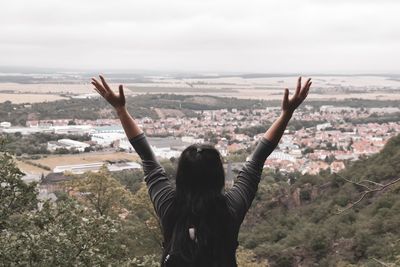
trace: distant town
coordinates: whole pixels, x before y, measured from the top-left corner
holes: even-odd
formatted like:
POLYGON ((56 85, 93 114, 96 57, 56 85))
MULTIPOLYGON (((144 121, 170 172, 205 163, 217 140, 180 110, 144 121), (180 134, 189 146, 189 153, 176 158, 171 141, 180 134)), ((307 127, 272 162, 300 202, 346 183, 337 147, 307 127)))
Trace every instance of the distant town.
MULTIPOLYGON (((346 162, 355 160, 363 156, 367 156, 380 151, 388 139, 400 132, 400 122, 374 123, 356 123, 351 122, 374 116, 379 117, 389 113, 398 113, 400 108, 358 108, 342 107, 326 105, 316 109, 309 105, 306 105, 296 113, 292 120, 304 122, 314 122, 311 126, 304 125, 296 126, 290 125, 278 147, 270 156, 266 162, 265 167, 284 172, 296 172, 316 174, 322 170, 337 172, 345 167, 346 162)), ((174 158, 178 158, 182 150, 190 143, 212 142, 228 162, 243 163, 250 154, 251 150, 267 128, 277 117, 280 112, 280 107, 267 107, 262 109, 250 109, 244 110, 228 109, 196 111, 198 117, 171 117, 159 119, 153 119, 148 117, 138 118, 138 122, 149 138, 156 155, 162 160, 170 160, 174 158)), ((19 134, 23 136, 39 133, 65 134, 74 136, 85 135, 91 138, 86 141, 79 141, 65 138, 47 142, 47 149, 50 153, 64 151, 58 154, 83 154, 97 153, 101 151, 117 151, 129 154, 135 154, 117 119, 77 120, 67 118, 54 120, 31 120, 26 122, 26 127, 17 127, 6 121, 0 122, 1 134, 19 134)), ((64 172, 81 173, 88 171, 98 170, 105 162, 96 162, 77 164, 64 164, 61 157, 58 165, 48 168, 46 172, 62 173, 64 172)), ((114 171, 141 167, 133 161, 126 161, 118 164, 108 164, 110 170, 114 171)), ((31 177, 35 177, 34 173, 30 173, 31 177)))

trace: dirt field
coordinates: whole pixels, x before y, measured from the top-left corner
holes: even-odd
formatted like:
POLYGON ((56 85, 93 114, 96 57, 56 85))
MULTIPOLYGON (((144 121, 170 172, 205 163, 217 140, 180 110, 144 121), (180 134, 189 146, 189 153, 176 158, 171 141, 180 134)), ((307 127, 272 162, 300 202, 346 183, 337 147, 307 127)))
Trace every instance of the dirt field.
MULTIPOLYGON (((400 100, 400 93, 360 93, 326 94, 328 93, 318 94, 312 93, 311 90, 307 98, 308 101, 317 100, 336 100, 353 99, 351 98, 357 99, 380 100, 400 100)), ((267 90, 269 91, 257 90, 241 90, 239 98, 248 99, 254 99, 275 100, 279 100, 283 98, 283 90, 279 91, 274 91, 267 90)), ((291 94, 294 93, 294 89, 290 90, 291 94)), ((233 97, 238 97, 234 95, 230 95, 233 97)))
MULTIPOLYGON (((37 160, 30 160, 35 163, 39 163, 52 169, 57 166, 64 165, 83 164, 87 163, 104 162, 107 160, 113 160, 111 161, 120 160, 124 160, 137 161, 138 157, 136 154, 125 153, 121 152, 112 152, 100 153, 95 152, 91 153, 87 153, 71 155, 63 155, 57 156, 53 155, 37 160)), ((19 167, 23 172, 32 173, 42 173, 47 174, 49 171, 30 165, 20 161, 17 162, 19 167)))
POLYGON ((36 103, 47 102, 64 99, 68 99, 67 98, 59 96, 60 95, 46 94, 8 94, 0 93, 0 103, 7 101, 10 101, 15 104, 28 103, 36 103))
MULTIPOLYGON (((185 95, 210 95, 226 97, 233 97, 247 99, 282 99, 283 89, 287 87, 293 90, 296 83, 297 77, 294 76, 290 77, 248 78, 237 77, 194 79, 176 79, 172 78, 159 80, 155 77, 151 82, 141 83, 125 83, 125 95, 133 95, 147 93, 173 93, 185 95)), ((381 76, 317 76, 313 78, 313 87, 308 98, 311 100, 332 99, 340 100, 354 98, 384 100, 391 99, 396 100, 400 100, 400 81, 381 76)), ((94 93, 92 86, 88 83, 72 84, 32 84, 0 83, 0 103, 9 100, 15 103, 52 101, 63 98, 58 94, 75 95, 80 95, 94 93), (9 94, 10 90, 19 94, 9 94), (38 94, 32 94, 34 92, 38 94)), ((110 84, 116 90, 118 84, 110 84)))
POLYGON ((29 84, 7 83, 0 83, 0 91, 8 90, 13 91, 19 93, 30 93, 32 92, 45 94, 52 93, 56 94, 59 93, 82 94, 87 93, 93 93, 92 87, 89 83, 87 84, 46 84, 29 84))
POLYGON ((50 172, 46 170, 40 168, 26 163, 21 161, 16 161, 17 163, 18 168, 25 173, 36 174, 42 174, 46 175, 50 172))

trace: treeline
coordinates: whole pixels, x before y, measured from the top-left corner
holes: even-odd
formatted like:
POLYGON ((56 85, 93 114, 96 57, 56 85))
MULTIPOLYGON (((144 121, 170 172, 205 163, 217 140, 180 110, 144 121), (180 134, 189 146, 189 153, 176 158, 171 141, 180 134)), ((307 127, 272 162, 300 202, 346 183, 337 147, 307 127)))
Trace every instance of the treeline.
MULTIPOLYGON (((275 107, 281 104, 281 100, 257 100, 210 96, 195 96, 171 94, 143 94, 132 97, 128 97, 127 104, 128 110, 138 118, 144 117, 159 118, 154 108, 167 109, 176 109, 182 111, 186 116, 193 117, 197 115, 194 111, 224 109, 256 109, 270 107, 275 107)), ((94 120, 100 118, 116 118, 116 115, 108 103, 100 98, 95 98, 91 99, 75 99, 61 100, 49 102, 35 103, 30 105, 20 104, 12 104, 9 100, 0 104, 0 119, 11 122, 14 125, 25 125, 27 118, 40 120, 53 119, 81 119, 94 120)), ((333 101, 308 101, 306 104, 318 109, 323 105, 327 105, 351 107, 362 107, 366 108, 379 107, 396 107, 400 106, 400 101, 396 100, 374 100, 350 99, 349 100, 333 101)), ((393 116, 389 115, 386 121, 399 121, 393 116)), ((369 121, 374 122, 380 119, 371 117, 369 121)))
POLYGON ((131 100, 134 102, 136 101, 142 103, 143 106, 148 106, 162 108, 178 109, 199 110, 231 109, 234 108, 241 110, 244 109, 249 109, 262 108, 266 107, 266 102, 261 100, 241 99, 231 97, 201 96, 194 96, 171 94, 143 94, 135 97, 131 100))
POLYGON ((400 113, 398 112, 394 113, 391 113, 379 115, 375 113, 371 114, 369 117, 360 119, 346 118, 345 119, 346 122, 349 122, 353 124, 357 124, 374 123, 378 123, 380 124, 392 122, 400 122, 400 113))
MULTIPOLYGON (((272 125, 269 123, 263 123, 265 124, 255 126, 238 128, 235 128, 234 132, 240 134, 245 134, 249 136, 254 136, 261 133, 263 133, 272 125)), ((316 125, 324 123, 327 121, 321 121, 315 120, 311 121, 299 120, 294 119, 289 122, 288 126, 288 130, 298 130, 304 128, 308 128, 318 126, 316 125)))
POLYGON ((400 262, 400 182, 384 188, 384 186, 399 179, 400 167, 400 135, 389 141, 381 153, 360 160, 349 164, 347 168, 338 174, 330 174, 329 170, 323 171, 318 175, 284 174, 277 172, 265 172, 259 187, 259 191, 240 234, 240 242, 244 247, 253 251, 261 259, 267 259, 272 266, 381 266, 379 262, 391 266, 398 266, 400 262), (369 193, 358 203, 354 207, 350 206, 358 200, 368 189, 378 191, 369 193))
MULTIPOLYGON (((95 98, 91 99, 76 99, 60 100, 51 102, 35 103, 30 105, 18 104, 13 104, 9 101, 0 104, 0 117, 4 120, 11 122, 14 125, 24 125, 29 117, 39 120, 54 119, 72 119, 95 120, 101 118, 116 118, 116 115, 108 103, 104 100, 100 98, 95 98)), ((144 117, 159 118, 153 108, 170 109, 176 109, 180 110, 187 116, 196 116, 195 110, 201 110, 230 109, 234 108, 239 109, 261 108, 266 106, 264 101, 258 100, 248 100, 210 96, 189 96, 170 94, 145 94, 127 98, 127 109, 138 118, 144 117)))

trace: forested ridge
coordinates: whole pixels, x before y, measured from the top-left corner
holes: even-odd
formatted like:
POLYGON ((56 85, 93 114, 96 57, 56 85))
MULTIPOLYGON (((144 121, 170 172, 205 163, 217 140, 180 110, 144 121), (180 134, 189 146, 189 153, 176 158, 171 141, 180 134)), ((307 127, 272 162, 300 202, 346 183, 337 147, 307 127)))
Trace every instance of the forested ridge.
MULTIPOLYGON (((20 104, 14 104, 9 101, 0 104, 0 117, 5 118, 14 125, 25 125, 27 120, 70 119, 95 120, 101 118, 115 118, 117 114, 113 114, 112 108, 103 100, 99 98, 94 98, 90 99, 74 99, 60 100, 51 102, 35 103, 30 105, 20 104)), ((210 96, 188 96, 172 94, 144 94, 127 98, 127 109, 138 118, 145 117, 159 118, 154 108, 179 110, 186 116, 196 116, 195 110, 204 110, 229 109, 235 108, 240 109, 262 108, 265 107, 265 101, 257 100, 250 100, 233 98, 210 96)))
MULTIPOLYGON (((400 164, 400 135, 391 139, 380 153, 348 164, 347 168, 338 174, 325 171, 315 176, 294 173, 286 174, 265 168, 257 195, 242 227, 240 235, 239 266, 385 266, 398 266, 400 261, 400 184, 395 181, 399 178, 400 164), (368 189, 377 189, 367 194, 360 202, 356 203, 368 189)), ((0 158, 0 265, 7 266, 122 266, 158 266, 161 249, 161 239, 159 226, 148 198, 141 171, 125 172, 114 175, 104 169, 100 172, 78 176, 63 185, 56 202, 38 200, 36 183, 28 185, 21 181, 22 174, 15 165, 13 158, 2 143, 0 158)), ((170 179, 175 172, 175 162, 163 162, 170 179)))
MULTIPOLYGON (((180 110, 185 116, 194 117, 198 115, 194 111, 226 109, 262 109, 268 107, 278 107, 282 104, 280 100, 267 100, 241 99, 230 97, 222 97, 202 95, 195 96, 191 95, 165 94, 142 94, 127 98, 127 109, 138 118, 144 117, 159 118, 154 108, 165 109, 180 110)), ((29 104, 14 104, 9 101, 0 103, 0 117, 10 122, 14 125, 20 125, 24 126, 28 120, 69 119, 95 120, 101 118, 116 118, 116 115, 108 104, 100 98, 82 99, 73 98, 48 102, 29 104)), ((351 99, 340 101, 330 100, 316 100, 310 101, 306 104, 318 109, 324 105, 330 105, 344 107, 366 108, 399 107, 400 100, 373 100, 351 99)), ((378 117, 374 113, 370 117, 363 120, 350 120, 348 121, 354 123, 377 122, 381 123, 388 122, 399 121, 399 113, 394 113, 378 117)))
POLYGON ((346 169, 337 174, 331 174, 325 170, 316 176, 295 174, 283 175, 270 172, 264 172, 257 196, 242 228, 240 237, 241 245, 253 251, 260 258, 267 258, 271 266, 351 266, 385 266, 400 266, 400 182, 397 182, 400 177, 400 135, 391 139, 380 153, 349 164, 346 169), (365 195, 361 202, 355 203, 365 195), (290 179, 290 185, 286 182, 290 179), (366 192, 371 189, 371 193, 366 192))

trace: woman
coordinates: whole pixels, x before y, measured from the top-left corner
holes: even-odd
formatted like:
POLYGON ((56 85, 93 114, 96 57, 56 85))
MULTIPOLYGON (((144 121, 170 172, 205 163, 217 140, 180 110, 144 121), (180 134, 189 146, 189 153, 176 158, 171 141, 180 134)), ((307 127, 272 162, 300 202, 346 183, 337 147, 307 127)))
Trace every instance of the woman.
POLYGON ((104 77, 100 76, 100 81, 94 78, 92 80, 95 90, 111 104, 116 110, 128 139, 142 160, 147 187, 156 212, 161 222, 164 241, 164 248, 161 266, 210 267, 225 267, 237 266, 235 254, 238 244, 237 239, 240 226, 255 196, 265 160, 276 147, 294 111, 304 100, 307 96, 311 85, 311 79, 307 80, 303 87, 299 76, 295 94, 289 99, 289 90, 285 89, 280 117, 276 120, 259 141, 251 157, 244 165, 231 189, 224 193, 224 186, 225 180, 222 159, 218 151, 211 145, 195 144, 188 147, 182 152, 178 164, 175 188, 169 181, 163 168, 158 162, 142 131, 126 109, 123 85, 119 85, 119 94, 114 93, 106 82, 104 77))

